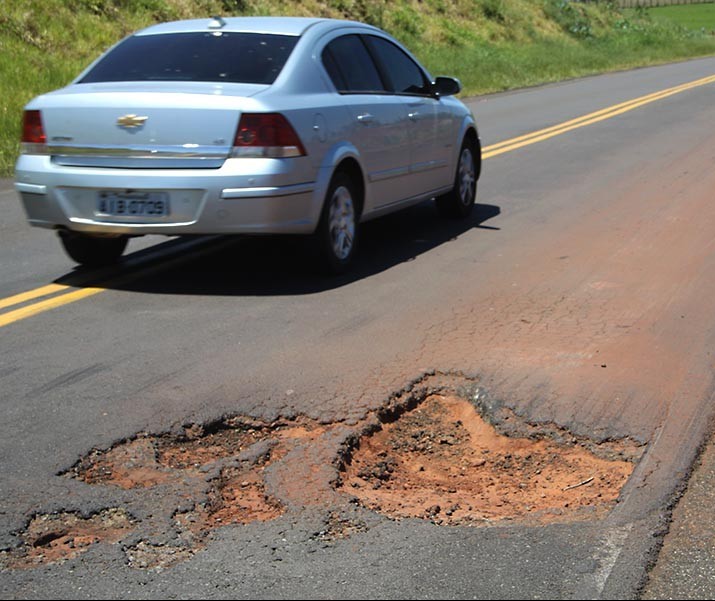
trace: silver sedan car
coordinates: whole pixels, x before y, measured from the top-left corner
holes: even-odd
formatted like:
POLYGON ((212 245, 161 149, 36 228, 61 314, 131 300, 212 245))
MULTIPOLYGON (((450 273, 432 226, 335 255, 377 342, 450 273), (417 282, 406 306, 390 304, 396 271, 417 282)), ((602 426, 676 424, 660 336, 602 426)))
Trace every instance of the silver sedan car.
POLYGON ((338 273, 348 269, 357 248, 360 223, 434 197, 441 214, 466 218, 474 205, 481 164, 481 146, 472 113, 454 95, 461 90, 458 80, 446 77, 433 78, 405 48, 381 29, 357 22, 303 18, 216 18, 159 24, 130 35, 101 56, 67 87, 35 98, 25 107, 21 151, 16 167, 16 185, 31 225, 57 230, 67 254, 78 263, 96 266, 118 261, 130 237, 148 234, 183 235, 210 234, 301 234, 311 236, 325 268, 338 273))

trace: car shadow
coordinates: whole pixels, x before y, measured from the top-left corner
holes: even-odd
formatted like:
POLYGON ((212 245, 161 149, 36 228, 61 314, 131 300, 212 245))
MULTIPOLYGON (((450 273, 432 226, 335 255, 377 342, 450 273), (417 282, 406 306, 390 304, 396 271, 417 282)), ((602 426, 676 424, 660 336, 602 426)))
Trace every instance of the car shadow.
POLYGON ((469 218, 460 221, 439 218, 433 203, 424 203, 367 223, 362 226, 360 245, 356 259, 350 272, 339 276, 325 276, 317 270, 314 252, 303 236, 213 237, 201 246, 201 252, 191 251, 172 252, 172 246, 179 246, 179 240, 172 240, 126 256, 116 269, 108 270, 93 270, 80 267, 55 282, 78 287, 98 286, 113 289, 157 294, 243 296, 271 296, 311 294, 341 287, 384 271, 398 264, 411 260, 475 228, 496 231, 500 229, 483 224, 500 213, 500 208, 492 205, 477 204, 469 218), (150 260, 157 251, 171 259, 150 260))

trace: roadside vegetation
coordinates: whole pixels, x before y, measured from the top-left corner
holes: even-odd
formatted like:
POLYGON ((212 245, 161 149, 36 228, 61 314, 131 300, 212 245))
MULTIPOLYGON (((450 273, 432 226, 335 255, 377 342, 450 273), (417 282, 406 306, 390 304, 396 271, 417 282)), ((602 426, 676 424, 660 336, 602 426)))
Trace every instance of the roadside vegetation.
MULTIPOLYGON (((0 0, 0 176, 11 176, 17 153, 22 107, 33 96, 66 85, 101 52, 129 33, 155 22, 215 15, 293 15, 350 18, 368 22, 387 30, 410 47, 434 75, 447 74, 460 77, 467 95, 493 92, 606 71, 675 60, 715 53, 715 36, 708 30, 688 28, 669 19, 652 18, 650 11, 621 12, 608 2, 581 3, 555 0, 0 0)), ((672 9, 695 8, 677 6, 672 9)))

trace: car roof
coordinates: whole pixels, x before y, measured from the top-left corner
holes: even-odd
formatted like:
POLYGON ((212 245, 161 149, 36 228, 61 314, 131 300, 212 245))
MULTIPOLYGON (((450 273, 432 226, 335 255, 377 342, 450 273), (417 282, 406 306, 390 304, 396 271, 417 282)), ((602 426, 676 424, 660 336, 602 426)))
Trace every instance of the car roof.
POLYGON ((295 36, 300 36, 310 27, 320 23, 328 25, 332 23, 338 26, 352 25, 366 26, 362 23, 332 19, 301 17, 208 17, 204 19, 195 19, 169 22, 154 25, 139 31, 134 35, 147 35, 209 31, 264 33, 295 36))

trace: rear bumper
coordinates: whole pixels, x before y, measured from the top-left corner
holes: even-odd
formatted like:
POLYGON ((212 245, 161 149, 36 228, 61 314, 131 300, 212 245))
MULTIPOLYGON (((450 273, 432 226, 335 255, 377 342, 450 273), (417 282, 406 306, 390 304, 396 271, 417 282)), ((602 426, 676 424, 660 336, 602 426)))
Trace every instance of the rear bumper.
POLYGON ((184 234, 227 234, 234 233, 257 234, 307 234, 313 232, 319 219, 322 197, 315 182, 316 175, 306 157, 287 159, 229 159, 218 169, 167 170, 147 169, 113 169, 59 166, 53 163, 49 156, 22 155, 17 162, 15 187, 20 196, 29 221, 34 226, 94 233, 138 235, 151 234, 179 235, 184 234), (168 215, 156 216, 114 215, 99 214, 96 201, 102 191, 126 192, 130 191, 167 192, 170 206, 168 215))

